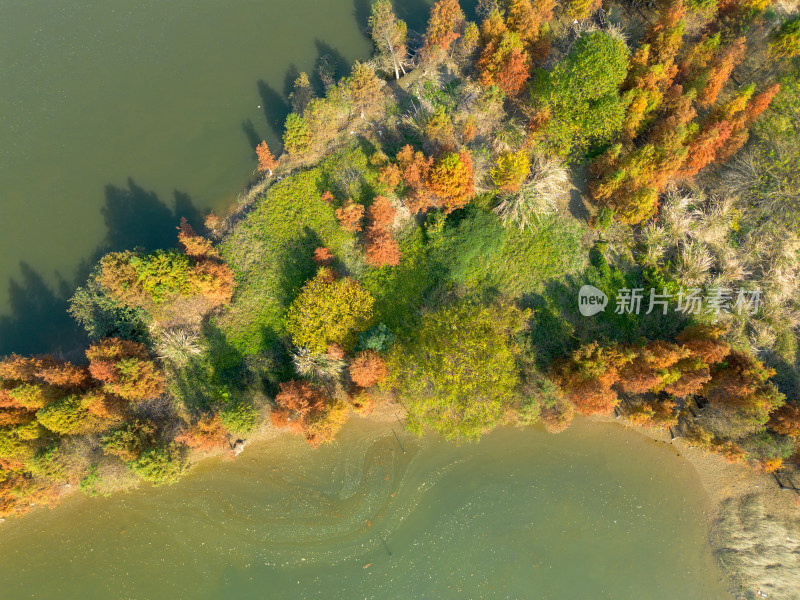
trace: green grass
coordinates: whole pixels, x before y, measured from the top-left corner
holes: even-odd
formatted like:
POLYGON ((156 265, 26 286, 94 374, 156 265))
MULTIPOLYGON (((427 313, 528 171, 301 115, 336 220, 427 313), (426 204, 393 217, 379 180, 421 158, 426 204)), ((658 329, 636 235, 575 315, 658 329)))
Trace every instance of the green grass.
POLYGON ((671 339, 689 323, 689 319, 681 313, 676 312, 672 304, 666 316, 657 309, 650 315, 645 314, 648 308, 650 283, 646 282, 643 273, 636 267, 620 268, 609 264, 599 249, 593 248, 588 252, 590 263, 588 267, 577 274, 560 279, 553 279, 539 292, 528 297, 526 302, 535 312, 531 333, 532 343, 535 349, 537 366, 546 370, 554 359, 565 355, 578 346, 595 340, 605 344, 617 341, 630 344, 646 339, 671 339), (593 285, 603 291, 610 299, 605 311, 591 317, 583 317, 578 310, 578 293, 583 284, 593 285), (616 314, 615 298, 621 288, 644 288, 640 314, 628 313, 616 314))
POLYGON ((335 216, 334 207, 320 199, 325 187, 324 170, 318 167, 291 176, 272 186, 251 214, 237 226, 233 234, 222 246, 223 256, 234 271, 237 287, 233 302, 219 323, 229 345, 244 355, 256 354, 270 346, 284 331, 284 317, 288 307, 303 285, 317 271, 311 256, 317 247, 325 246, 338 256, 344 255, 354 242, 353 236, 341 230, 335 216))
POLYGON ((437 266, 431 262, 425 242, 423 231, 417 225, 412 225, 398 237, 402 255, 400 265, 368 269, 362 277, 361 284, 375 297, 375 321, 384 323, 394 332, 401 331, 409 327, 415 322, 414 317, 423 303, 425 295, 437 282, 437 266))
POLYGON ((505 228, 494 214, 474 208, 450 216, 441 232, 435 235, 432 254, 453 282, 475 292, 494 290, 506 296, 517 298, 541 291, 549 281, 580 272, 586 265, 586 252, 581 245, 582 227, 570 219, 554 218, 533 229, 505 228))

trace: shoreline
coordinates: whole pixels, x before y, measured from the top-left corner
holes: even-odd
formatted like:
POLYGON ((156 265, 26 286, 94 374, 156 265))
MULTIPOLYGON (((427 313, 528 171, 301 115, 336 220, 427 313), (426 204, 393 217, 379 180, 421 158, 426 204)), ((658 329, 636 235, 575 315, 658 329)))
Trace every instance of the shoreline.
MULTIPOLYGON (((681 438, 670 439, 670 433, 663 429, 640 427, 622 418, 595 416, 581 417, 589 426, 613 424, 640 435, 656 444, 669 444, 679 457, 689 462, 697 476, 707 502, 704 512, 708 529, 707 542, 715 561, 724 577, 724 585, 734 599, 744 599, 774 596, 759 596, 760 586, 747 580, 733 567, 722 560, 719 553, 723 548, 723 535, 731 532, 716 532, 725 512, 731 504, 735 507, 755 498, 763 507, 768 518, 780 520, 800 541, 800 519, 796 514, 796 499, 800 496, 789 489, 780 489, 771 474, 757 472, 747 465, 727 463, 722 457, 692 447, 681 438)), ((241 452, 252 446, 260 446, 292 433, 271 426, 267 418, 263 425, 249 435, 238 453, 233 448, 208 451, 193 451, 189 458, 190 464, 189 473, 213 460, 236 460, 241 452)), ((404 416, 402 404, 388 402, 377 406, 370 413, 353 415, 357 418, 377 426, 382 425, 391 429, 404 416)), ((63 489, 57 505, 76 496, 80 490, 76 485, 63 489)), ((38 505, 33 511, 14 517, 14 521, 43 510, 51 510, 54 506, 38 505)), ((135 485, 112 492, 110 498, 122 492, 142 490, 142 481, 135 485)), ((1 519, 0 525, 9 520, 1 519)), ((788 596, 775 596, 782 599, 788 596)))
MULTIPOLYGON (((623 428, 631 430, 657 443, 669 444, 675 449, 679 456, 689 462, 697 474, 709 503, 707 517, 709 529, 708 541, 715 559, 724 573, 732 596, 738 599, 762 598, 773 597, 768 585, 754 581, 722 556, 730 552, 741 555, 743 551, 729 548, 727 542, 732 538, 739 538, 744 532, 733 528, 737 516, 751 504, 764 510, 759 517, 784 530, 786 543, 796 545, 792 551, 796 557, 800 552, 800 515, 798 509, 800 494, 787 487, 780 489, 773 474, 760 472, 745 464, 728 462, 721 456, 692 447, 681 436, 672 439, 668 430, 642 427, 631 423, 623 418, 595 416, 588 420, 603 423, 616 423, 623 428)), ((800 598, 800 587, 796 587, 792 596, 776 595, 775 598, 800 598)), ((779 565, 770 565, 758 569, 767 575, 771 574, 769 569, 779 565)), ((761 543, 767 544, 766 540, 759 539, 761 543)))

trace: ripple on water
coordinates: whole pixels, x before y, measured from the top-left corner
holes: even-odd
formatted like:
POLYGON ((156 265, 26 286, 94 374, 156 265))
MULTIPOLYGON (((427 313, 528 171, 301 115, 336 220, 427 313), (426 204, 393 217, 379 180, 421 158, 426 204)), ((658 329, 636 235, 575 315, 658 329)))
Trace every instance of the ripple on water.
POLYGON ((539 431, 506 429, 494 432, 478 444, 454 446, 429 435, 420 439, 398 431, 403 448, 388 427, 355 421, 336 444, 313 451, 297 439, 287 437, 251 446, 235 462, 207 461, 174 487, 140 490, 100 500, 74 500, 50 512, 42 511, 0 529, 0 578, 11 597, 111 597, 262 598, 268 589, 270 598, 687 598, 725 598, 706 541, 707 525, 703 519, 704 499, 691 467, 668 449, 613 425, 579 423, 574 429, 555 437, 539 431))

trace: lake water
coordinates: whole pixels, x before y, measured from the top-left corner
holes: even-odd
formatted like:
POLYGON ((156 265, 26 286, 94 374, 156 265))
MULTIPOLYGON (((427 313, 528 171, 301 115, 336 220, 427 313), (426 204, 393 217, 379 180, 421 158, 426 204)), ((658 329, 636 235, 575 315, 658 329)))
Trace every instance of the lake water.
POLYGON ((50 512, 43 510, 0 526, 0 593, 5 600, 21 598, 280 599, 500 599, 728 600, 707 543, 706 501, 693 468, 668 445, 652 441, 613 424, 593 424, 579 419, 572 429, 555 437, 538 430, 500 429, 479 443, 457 447, 430 436, 422 439, 358 420, 347 427, 337 444, 312 451, 297 439, 284 437, 249 447, 235 462, 207 460, 174 487, 141 489, 103 499, 73 498, 50 512))
MULTIPOLYGON (((256 164, 252 145, 264 137, 275 149, 288 107, 285 99, 298 70, 312 73, 317 56, 328 53, 339 61, 342 75, 353 60, 369 55, 372 46, 363 33, 369 2, 363 0, 40 0, 0 0, 0 353, 68 349, 76 343, 63 301, 101 249, 140 246, 148 249, 174 244, 179 216, 195 217, 211 207, 221 212, 246 184, 256 164)), ((425 0, 401 2, 400 10, 418 29, 428 13, 425 0)))

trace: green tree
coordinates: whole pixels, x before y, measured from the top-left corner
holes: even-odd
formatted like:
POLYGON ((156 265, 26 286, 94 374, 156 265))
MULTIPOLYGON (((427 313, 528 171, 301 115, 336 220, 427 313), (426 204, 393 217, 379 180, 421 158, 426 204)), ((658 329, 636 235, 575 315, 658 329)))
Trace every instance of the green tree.
POLYGON ((628 50, 623 42, 603 32, 590 32, 580 36, 565 59, 558 63, 544 80, 534 97, 540 99, 551 115, 547 125, 548 138, 556 151, 566 155, 575 146, 580 147, 590 140, 597 142, 608 141, 620 131, 625 115, 626 105, 620 94, 620 88, 626 77, 629 63, 628 50))
POLYGON ((528 313, 508 304, 483 306, 462 302, 425 315, 418 326, 400 343, 393 348, 388 359, 389 377, 383 385, 395 391, 408 408, 408 427, 420 433, 423 426, 433 427, 448 439, 461 440, 477 439, 481 434, 502 422, 508 409, 517 398, 521 382, 516 362, 521 349, 516 337, 523 329, 528 313))
POLYGON ((291 112, 287 117, 286 121, 283 141, 285 149, 290 155, 302 154, 310 149, 312 141, 312 136, 307 123, 303 117, 291 112))
POLYGON ((286 324, 287 330, 296 346, 308 348, 313 352, 324 353, 330 344, 336 343, 346 349, 350 349, 357 343, 357 334, 371 327, 374 300, 370 293, 365 290, 354 280, 347 278, 331 281, 326 273, 322 272, 304 286, 301 292, 289 308, 286 324))
POLYGON ((96 419, 84 405, 80 396, 70 395, 56 401, 37 411, 36 416, 38 421, 49 430, 62 435, 72 435, 86 432, 92 429, 96 423, 96 419))
POLYGON ((183 449, 175 443, 157 446, 144 451, 135 461, 129 463, 129 467, 136 475, 156 485, 171 484, 176 482, 186 470, 188 466, 183 449))
POLYGON ((131 462, 139 458, 142 453, 155 442, 155 428, 151 423, 137 419, 133 419, 108 433, 102 438, 103 450, 106 454, 118 457, 125 462, 131 462))
POLYGON ((385 83, 380 80, 375 73, 372 67, 367 64, 356 61, 346 82, 346 88, 353 105, 360 113, 362 117, 380 107, 383 97, 381 88, 385 83))
POLYGON ((234 434, 241 435, 249 433, 256 427, 258 420, 258 412, 251 402, 243 401, 234 401, 226 404, 220 411, 219 415, 223 426, 229 431, 234 434))
POLYGON ((770 51, 775 55, 781 57, 792 58, 800 55, 800 14, 784 22, 773 35, 769 47, 770 51))

